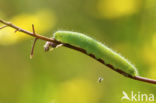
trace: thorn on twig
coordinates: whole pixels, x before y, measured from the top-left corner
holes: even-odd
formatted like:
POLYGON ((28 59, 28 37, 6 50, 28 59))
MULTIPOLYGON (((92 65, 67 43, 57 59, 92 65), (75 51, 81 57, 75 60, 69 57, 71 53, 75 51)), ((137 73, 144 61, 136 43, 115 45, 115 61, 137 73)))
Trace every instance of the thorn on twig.
POLYGON ((34 49, 36 42, 38 38, 35 38, 33 43, 30 55, 30 59, 32 59, 34 53, 34 49))
POLYGON ((32 24, 33 35, 36 35, 35 31, 34 24, 32 24))
POLYGON ((7 27, 7 25, 3 25, 5 26, 0 27, 0 29, 2 29, 6 27, 7 27))

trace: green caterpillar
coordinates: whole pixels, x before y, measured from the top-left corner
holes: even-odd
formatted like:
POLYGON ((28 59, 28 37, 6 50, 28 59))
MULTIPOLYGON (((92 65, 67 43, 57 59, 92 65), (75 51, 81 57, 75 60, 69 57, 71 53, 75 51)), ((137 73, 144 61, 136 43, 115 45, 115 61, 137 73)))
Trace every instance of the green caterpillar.
POLYGON ((74 46, 79 47, 85 50, 88 54, 92 54, 94 55, 96 59, 102 59, 105 63, 106 64, 110 64, 112 65, 114 69, 118 69, 127 73, 132 76, 137 76, 138 74, 138 73, 134 65, 133 65, 127 60, 126 59, 103 44, 97 41, 92 38, 85 35, 81 33, 68 31, 58 31, 54 33, 53 38, 58 41, 62 43, 66 43, 74 46))

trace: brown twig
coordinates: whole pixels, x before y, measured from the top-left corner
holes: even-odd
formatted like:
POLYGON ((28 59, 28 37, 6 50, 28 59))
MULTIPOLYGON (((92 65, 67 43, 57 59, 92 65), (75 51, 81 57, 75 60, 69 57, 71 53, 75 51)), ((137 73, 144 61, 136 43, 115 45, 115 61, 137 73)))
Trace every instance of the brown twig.
POLYGON ((32 24, 33 35, 36 35, 35 28, 34 29, 34 24, 32 24))
POLYGON ((0 27, 0 29, 2 29, 6 27, 7 27, 7 25, 3 25, 5 26, 0 27))
POLYGON ((34 49, 36 42, 38 38, 35 38, 33 43, 30 55, 30 59, 32 59, 34 53, 34 49))
MULTIPOLYGON (((34 50, 36 42, 38 38, 35 38, 33 44, 30 55, 30 58, 31 60, 34 54, 34 50)), ((32 24, 33 35, 36 35, 34 24, 32 24)))
POLYGON ((58 44, 63 44, 64 47, 65 45, 65 47, 73 49, 83 53, 89 56, 103 64, 115 71, 125 76, 126 77, 136 80, 145 82, 149 83, 156 84, 156 80, 154 80, 138 76, 132 76, 125 72, 120 70, 121 69, 114 69, 114 68, 111 64, 107 64, 101 59, 94 58, 96 57, 92 54, 88 54, 84 49, 77 47, 74 46, 69 44, 62 43, 52 38, 50 38, 37 34, 34 35, 34 33, 28 31, 18 27, 18 26, 15 25, 0 19, 0 22, 19 31, 20 32, 22 32, 34 37, 38 39, 39 39, 51 42, 58 44))
MULTIPOLYGON (((30 55, 30 59, 32 59, 34 52, 35 45, 38 38, 35 38, 33 43, 30 55)), ((33 23, 32 25, 33 35, 36 35, 35 29, 33 23)))
POLYGON ((10 23, 11 22, 7 22, 1 19, 0 18, 0 22, 8 26, 13 28, 18 31, 21 32, 25 33, 29 35, 37 38, 40 39, 47 41, 58 43, 60 43, 55 40, 51 38, 46 37, 38 34, 34 35, 33 34, 33 33, 23 29, 15 25, 10 23))

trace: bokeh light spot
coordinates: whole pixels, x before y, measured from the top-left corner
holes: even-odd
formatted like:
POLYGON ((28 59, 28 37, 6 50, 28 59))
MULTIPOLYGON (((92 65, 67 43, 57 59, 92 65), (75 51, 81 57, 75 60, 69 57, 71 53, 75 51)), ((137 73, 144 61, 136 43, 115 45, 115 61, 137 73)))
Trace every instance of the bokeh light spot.
MULTIPOLYGON (((47 10, 43 10, 39 11, 33 14, 21 14, 17 15, 10 20, 9 21, 14 24, 18 26, 23 29, 30 31, 32 31, 32 24, 36 25, 35 26, 35 29, 37 33, 44 34, 54 27, 55 22, 55 20, 56 22, 55 17, 53 13, 47 10)), ((0 45, 8 45, 17 43, 19 41, 23 40, 27 38, 29 38, 32 36, 29 36, 23 33, 17 31, 16 33, 14 32, 15 30, 9 27, 7 27, 1 30, 0 31, 0 45)))
POLYGON ((142 3, 138 0, 99 0, 97 4, 97 8, 100 15, 101 16, 105 18, 110 18, 108 19, 116 18, 124 16, 129 15, 136 13, 139 9, 140 7, 140 3, 142 3))

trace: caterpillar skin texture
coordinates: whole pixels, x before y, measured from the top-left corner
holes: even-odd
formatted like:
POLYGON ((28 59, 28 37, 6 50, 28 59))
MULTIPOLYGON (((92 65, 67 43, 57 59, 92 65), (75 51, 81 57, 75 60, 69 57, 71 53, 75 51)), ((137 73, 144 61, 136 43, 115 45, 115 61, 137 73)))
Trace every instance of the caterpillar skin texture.
POLYGON ((58 31, 54 33, 53 38, 60 42, 69 44, 74 46, 79 47, 85 50, 88 54, 92 54, 98 59, 102 59, 105 63, 106 64, 111 64, 114 68, 115 69, 119 69, 127 73, 132 76, 134 76, 138 75, 137 71, 134 65, 133 65, 127 60, 123 57, 109 48, 103 44, 97 41, 92 38, 85 35, 81 33, 74 32, 68 31, 58 31))

